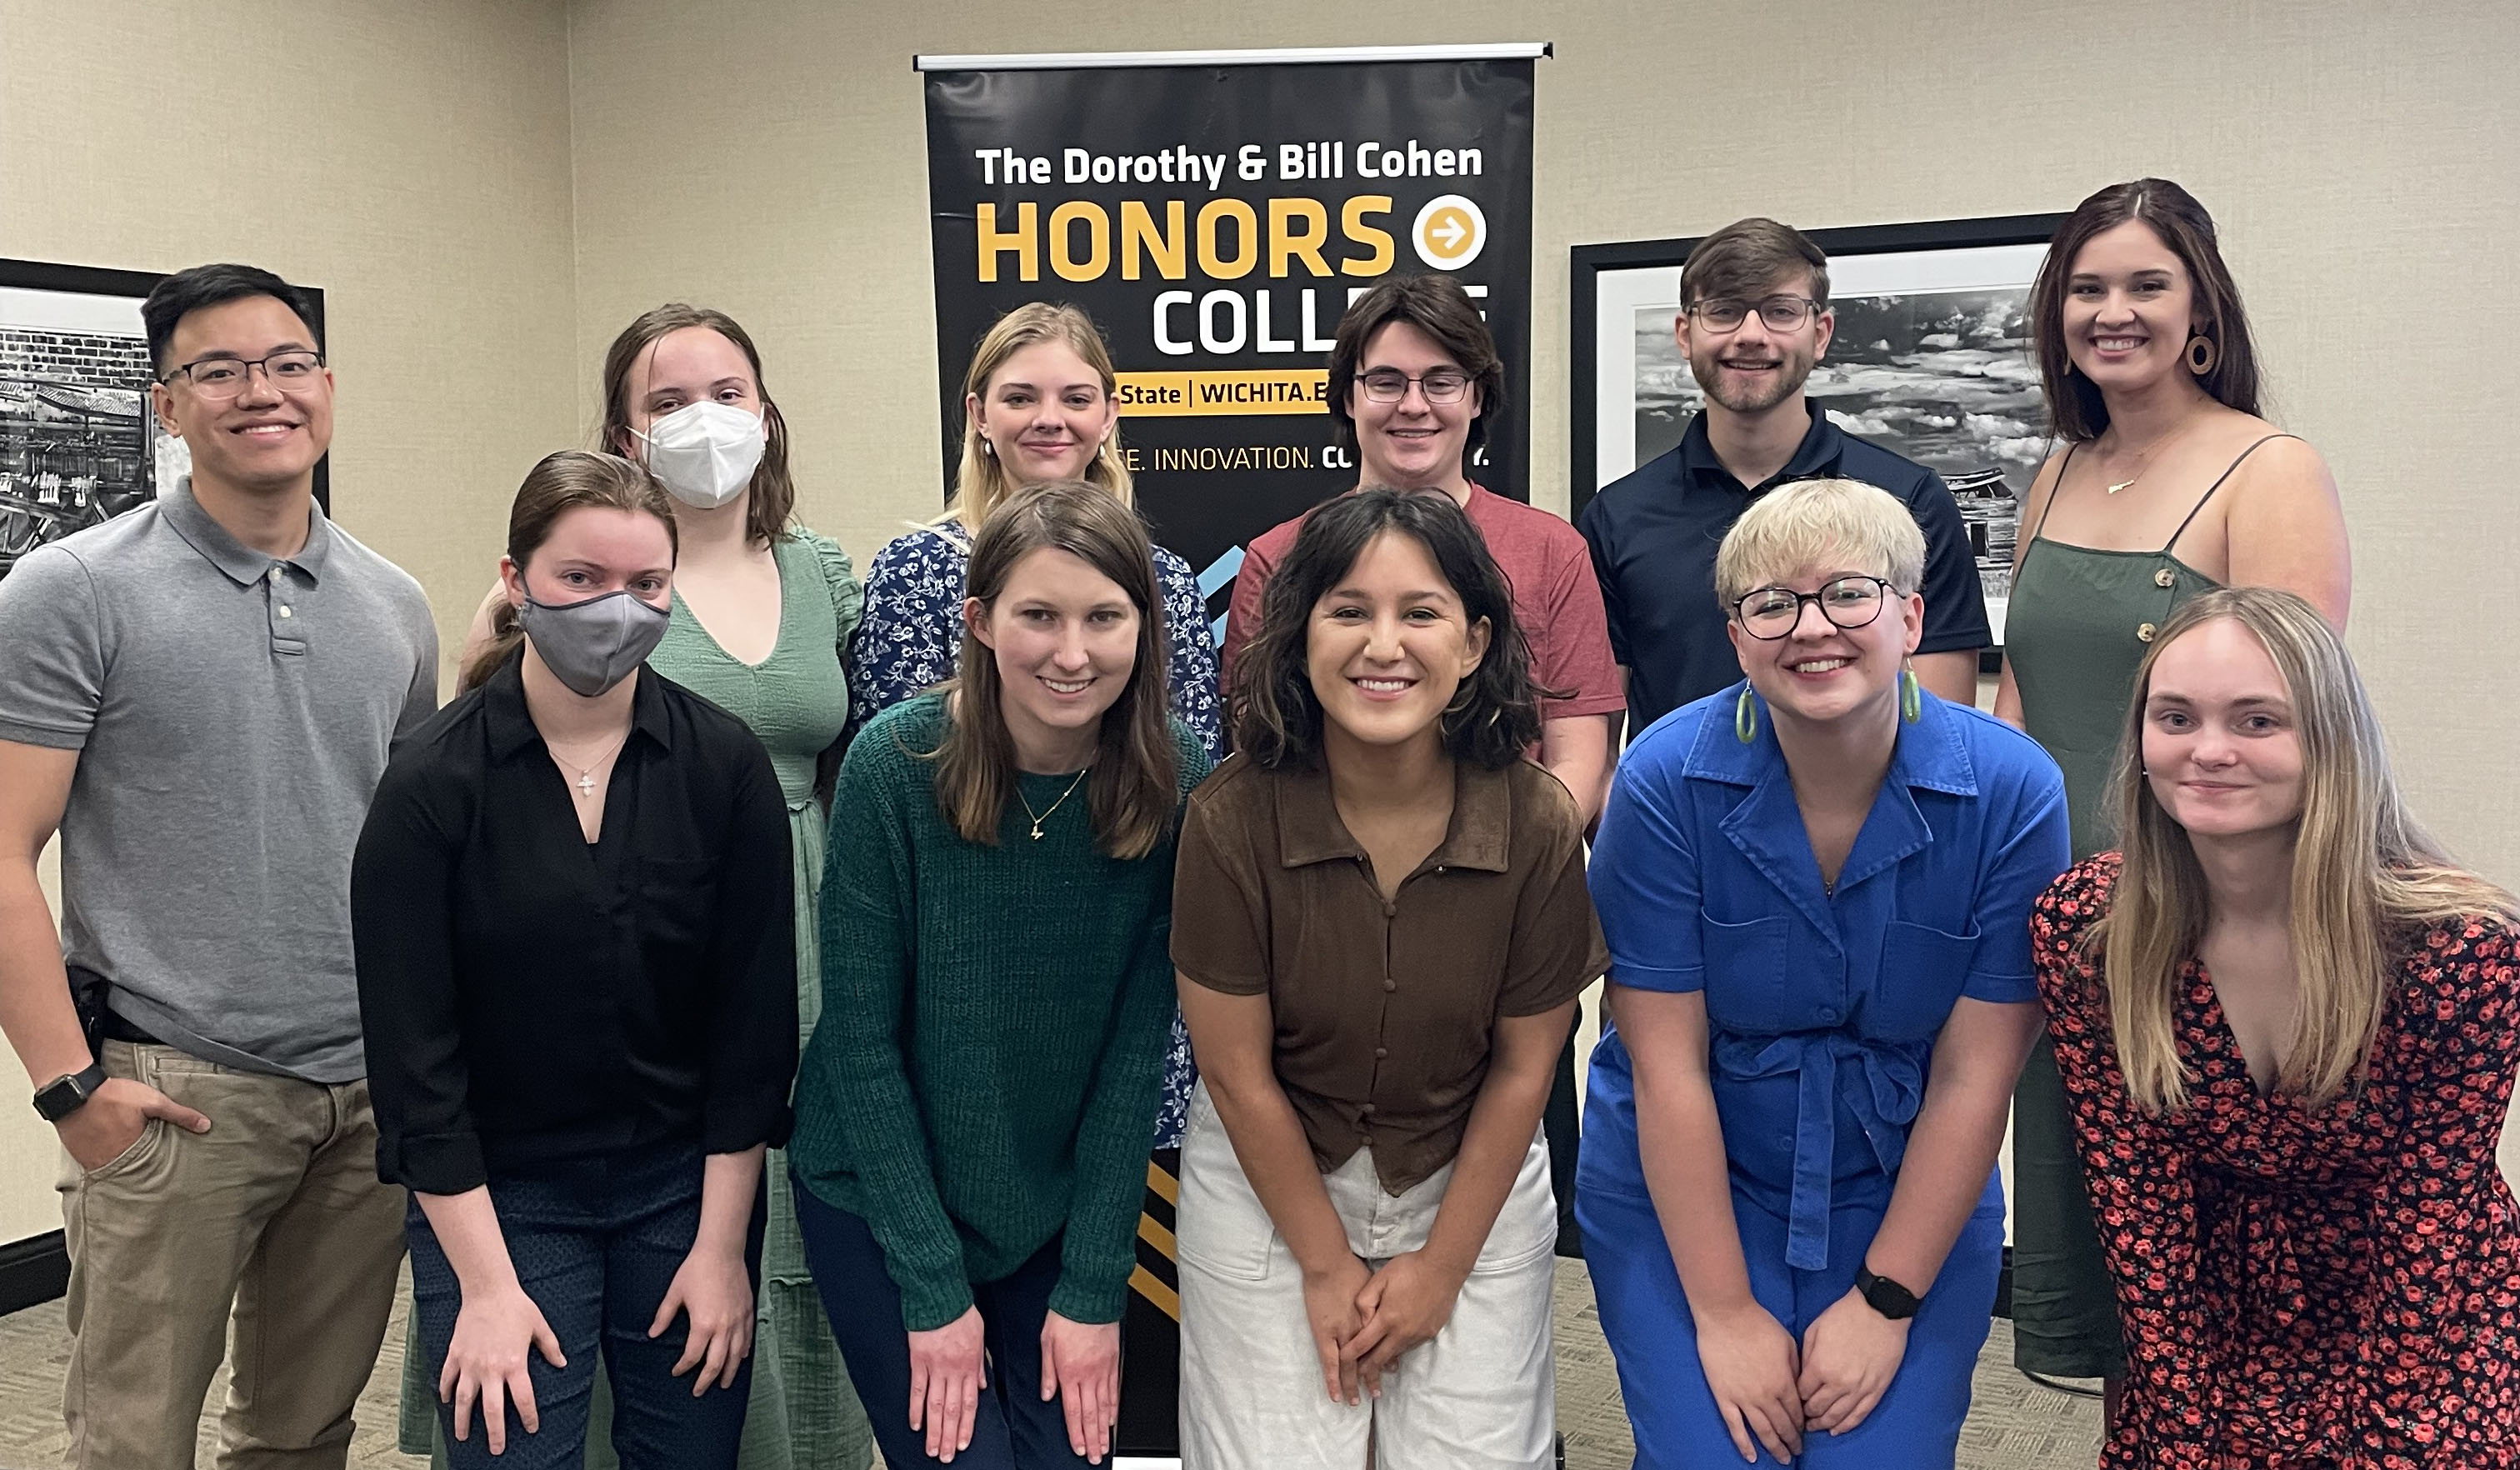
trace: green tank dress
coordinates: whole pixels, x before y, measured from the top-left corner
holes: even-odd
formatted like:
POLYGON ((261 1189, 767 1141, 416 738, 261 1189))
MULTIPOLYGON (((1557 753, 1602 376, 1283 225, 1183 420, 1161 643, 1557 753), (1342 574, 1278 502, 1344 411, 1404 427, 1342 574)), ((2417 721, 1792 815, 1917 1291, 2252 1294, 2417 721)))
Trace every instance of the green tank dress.
MULTIPOLYGON (((2116 845, 2104 803, 2138 670, 2157 630, 2182 603, 2221 585, 2177 557, 2178 541, 2229 475, 2267 437, 2248 447, 2206 491, 2158 552, 2101 551, 2046 540, 2035 526, 2016 576, 2006 619, 2005 650, 2028 733, 2057 763, 2063 773, 2076 861, 2116 845)), ((2117 1308, 2072 1139, 2065 1099, 2049 1043, 2043 1035, 2016 1090, 2012 1128, 2013 1198, 2012 1306, 2016 1366, 2026 1371, 2060 1377, 2098 1378, 2120 1375, 2125 1361, 2117 1308)))
MULTIPOLYGON (((814 793, 818 758, 841 734, 849 706, 842 655, 859 617, 862 591, 848 557, 836 542, 801 529, 782 538, 772 549, 783 592, 780 624, 772 653, 759 664, 745 665, 719 646, 677 594, 666 635, 649 660, 649 667, 737 715, 763 740, 788 801, 793 866, 800 1042, 810 1035, 821 1007, 819 905, 826 840, 826 816, 814 793)), ((782 1150, 770 1151, 763 1176, 770 1206, 758 1301, 752 1385, 739 1470, 865 1470, 872 1460, 872 1436, 808 1272, 782 1150)), ((446 1463, 435 1439, 435 1395, 415 1342, 407 1347, 401 1441, 406 1453, 429 1453, 439 1468, 446 1463)), ((618 1470, 609 1438, 611 1401, 608 1379, 598 1374, 590 1413, 586 1470, 618 1470)))

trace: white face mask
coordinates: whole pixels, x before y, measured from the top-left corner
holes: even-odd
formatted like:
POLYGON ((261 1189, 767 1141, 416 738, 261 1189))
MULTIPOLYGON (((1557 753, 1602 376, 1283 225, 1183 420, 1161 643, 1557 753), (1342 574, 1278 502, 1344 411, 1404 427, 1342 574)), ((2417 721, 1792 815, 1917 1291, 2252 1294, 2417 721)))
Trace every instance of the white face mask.
POLYGON ((712 400, 700 400, 653 420, 646 433, 631 431, 648 444, 647 467, 673 496, 697 508, 711 509, 727 504, 746 488, 766 450, 765 420, 745 410, 712 400))

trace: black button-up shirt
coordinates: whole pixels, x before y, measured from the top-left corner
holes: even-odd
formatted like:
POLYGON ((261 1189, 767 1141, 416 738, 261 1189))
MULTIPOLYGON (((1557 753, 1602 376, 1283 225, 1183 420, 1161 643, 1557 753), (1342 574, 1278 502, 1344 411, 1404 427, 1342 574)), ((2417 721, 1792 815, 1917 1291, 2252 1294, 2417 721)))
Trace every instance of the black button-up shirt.
POLYGON ((1679 446, 1598 491, 1577 518, 1600 583, 1614 657, 1629 670, 1630 738, 1672 710, 1724 689, 1741 678, 1738 661, 1725 631, 1728 615, 1714 598, 1714 561, 1722 539, 1754 500, 1781 483, 1838 476, 1877 486, 1906 504, 1925 535, 1924 622, 1918 654, 1980 648, 1990 642, 1989 624, 1968 527, 1951 491, 1933 470, 1838 428, 1815 401, 1810 427, 1785 468, 1757 487, 1745 486, 1725 468, 1713 450, 1703 413, 1691 421, 1679 446))
POLYGON ((358 844, 351 880, 353 931, 382 1179, 429 1193, 460 1193, 501 1176, 667 1138, 688 1138, 712 1154, 785 1141, 797 1049, 791 855, 785 800, 767 754, 749 730, 720 708, 643 667, 630 731, 610 778, 599 842, 585 842, 570 790, 528 715, 516 658, 452 703, 403 744, 382 780, 358 844))

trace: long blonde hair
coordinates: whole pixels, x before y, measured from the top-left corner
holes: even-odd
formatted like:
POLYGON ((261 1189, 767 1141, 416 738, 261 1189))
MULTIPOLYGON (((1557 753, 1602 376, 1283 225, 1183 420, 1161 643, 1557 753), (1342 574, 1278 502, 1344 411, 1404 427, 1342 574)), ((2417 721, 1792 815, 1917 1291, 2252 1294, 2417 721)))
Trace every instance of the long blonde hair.
POLYGON ((2140 762, 2152 669, 2168 647, 2196 627, 2221 618, 2238 622, 2266 648, 2284 683, 2302 749, 2303 788, 2292 860, 2290 938, 2300 1004, 2275 1088, 2318 1108, 2359 1082, 2388 1002, 2392 971, 2414 925, 2475 915, 2516 916, 2512 895, 2456 866, 2408 814, 2391 771, 2382 734, 2343 640, 2311 603, 2292 593, 2267 588, 2226 588, 2192 599, 2162 627, 2137 676, 2108 798, 2122 837, 2123 863, 2108 912, 2086 940, 2101 958, 2117 1051, 2130 1093, 2139 1107, 2159 1116, 2183 1106, 2189 1077, 2177 1055, 2173 1016, 2180 1000, 2179 969, 2202 943, 2208 915, 2204 877, 2187 833, 2156 800, 2140 762))
MULTIPOLYGON (((1044 341, 1068 345, 1100 378, 1106 397, 1116 395, 1116 378, 1108 350, 1098 329, 1080 308, 1064 304, 1032 301, 1007 312, 981 338, 966 375, 966 401, 975 397, 985 401, 991 378, 1014 353, 1044 341)), ((963 443, 954 495, 938 524, 956 522, 973 534, 1003 501, 1022 486, 1008 473, 1002 461, 992 454, 968 408, 963 415, 963 443)), ((1125 506, 1134 506, 1133 478, 1121 452, 1117 422, 1084 470, 1083 481, 1109 491, 1125 506)))

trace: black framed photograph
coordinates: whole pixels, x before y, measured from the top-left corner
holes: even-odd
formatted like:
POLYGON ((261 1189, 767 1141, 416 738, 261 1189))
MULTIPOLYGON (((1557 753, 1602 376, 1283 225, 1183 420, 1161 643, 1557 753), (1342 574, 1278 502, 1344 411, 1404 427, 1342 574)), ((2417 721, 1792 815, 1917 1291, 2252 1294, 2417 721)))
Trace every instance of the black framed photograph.
MULTIPOLYGON (((1834 337, 1804 389, 1841 427, 1929 467, 1950 485, 1971 529, 1996 647, 2002 647, 2020 505, 2049 446, 2028 321, 2029 289, 2062 213, 1807 231, 1808 238, 1829 256, 1834 337)), ((1598 490, 1676 447, 1704 398, 1675 341, 1681 269, 1697 238, 1577 245, 1571 250, 1571 512, 1577 513, 1598 490)))
MULTIPOLYGON (((181 438, 163 432, 150 405, 151 368, 139 307, 161 274, 0 258, 0 577, 30 551, 149 502, 190 470, 189 455, 181 438)), ((302 286, 309 302, 319 348, 324 334, 322 292, 302 286)), ((329 461, 317 466, 314 494, 329 512, 329 461)))

